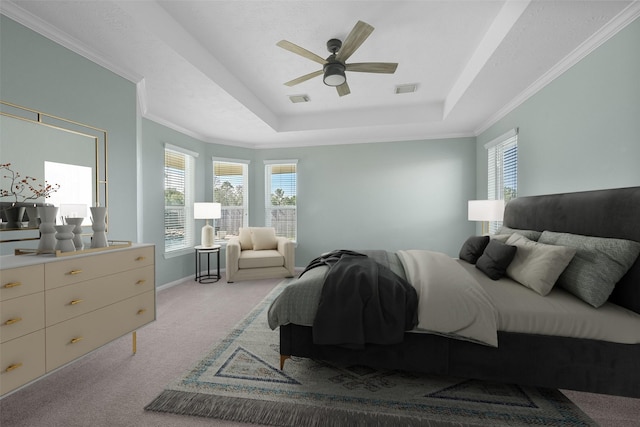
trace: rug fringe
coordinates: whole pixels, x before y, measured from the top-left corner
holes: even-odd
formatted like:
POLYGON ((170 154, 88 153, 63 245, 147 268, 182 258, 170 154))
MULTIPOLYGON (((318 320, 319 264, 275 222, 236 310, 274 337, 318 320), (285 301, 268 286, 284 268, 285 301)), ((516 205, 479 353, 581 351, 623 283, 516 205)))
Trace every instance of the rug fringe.
POLYGON ((324 408, 301 404, 292 405, 288 403, 271 402, 262 400, 242 399, 170 390, 165 390, 144 409, 148 411, 165 412, 183 415, 190 415, 239 422, 278 426, 338 427, 345 426, 369 426, 444 427, 472 427, 477 425, 428 420, 408 417, 331 408, 324 408))

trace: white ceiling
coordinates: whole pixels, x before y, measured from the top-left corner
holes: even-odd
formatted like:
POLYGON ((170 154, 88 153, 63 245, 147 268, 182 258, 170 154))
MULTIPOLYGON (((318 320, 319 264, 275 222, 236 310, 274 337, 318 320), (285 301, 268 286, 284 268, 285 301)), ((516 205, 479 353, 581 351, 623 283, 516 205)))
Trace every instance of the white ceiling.
POLYGON ((2 13, 104 66, 138 84, 138 96, 143 116, 205 141, 256 148, 409 140, 477 135, 640 15, 640 1, 550 1, 532 0, 490 1, 480 0, 458 1, 265 1, 63 1, 3 0, 0 4, 2 13), (290 88, 282 83, 319 69, 321 65, 275 46, 283 38, 327 58, 326 41, 331 38, 344 39, 359 19, 372 25, 376 29, 347 62, 398 62, 395 75, 346 72, 351 94, 341 98, 318 77, 290 88), (395 85, 417 83, 416 93, 394 94, 395 85), (311 100, 307 103, 292 103, 288 96, 306 94, 311 100))

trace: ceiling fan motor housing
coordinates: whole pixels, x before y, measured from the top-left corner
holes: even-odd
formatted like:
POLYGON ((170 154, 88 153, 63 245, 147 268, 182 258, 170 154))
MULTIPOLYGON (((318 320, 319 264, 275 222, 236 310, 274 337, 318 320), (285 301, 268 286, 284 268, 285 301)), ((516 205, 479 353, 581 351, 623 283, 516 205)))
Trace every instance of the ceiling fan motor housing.
POLYGON ((342 41, 338 39, 330 39, 327 43, 327 50, 333 54, 336 54, 340 49, 342 46, 342 41))

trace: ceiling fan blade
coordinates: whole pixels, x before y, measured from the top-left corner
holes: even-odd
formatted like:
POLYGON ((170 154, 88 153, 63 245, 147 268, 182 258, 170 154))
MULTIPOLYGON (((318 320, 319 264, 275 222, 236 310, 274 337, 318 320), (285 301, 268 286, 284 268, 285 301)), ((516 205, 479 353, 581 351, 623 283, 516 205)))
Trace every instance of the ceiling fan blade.
POLYGON ((362 21, 358 21, 343 43, 341 48, 338 52, 336 59, 344 63, 360 46, 369 36, 374 31, 374 27, 362 21))
POLYGON ((336 87, 338 93, 340 97, 347 95, 351 93, 347 82, 343 83, 343 84, 336 87))
POLYGON ((315 77, 320 75, 323 74, 323 70, 319 70, 302 76, 285 83, 284 84, 291 87, 315 77))
POLYGON ((327 62, 326 59, 319 56, 297 45, 285 40, 282 40, 277 43, 277 46, 294 53, 316 62, 323 65, 327 62))
POLYGON ((370 62, 368 63, 358 63, 346 64, 346 70, 349 71, 359 72, 378 73, 385 73, 392 74, 396 71, 398 64, 396 63, 370 62))

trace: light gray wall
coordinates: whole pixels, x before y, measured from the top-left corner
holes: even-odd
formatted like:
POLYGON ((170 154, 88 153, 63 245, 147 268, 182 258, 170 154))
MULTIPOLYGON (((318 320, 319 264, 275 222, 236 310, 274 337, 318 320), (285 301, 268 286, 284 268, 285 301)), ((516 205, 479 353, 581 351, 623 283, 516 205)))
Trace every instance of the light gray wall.
POLYGON ((264 223, 263 213, 264 160, 287 159, 298 159, 298 246, 296 252, 296 265, 303 266, 323 252, 335 249, 432 249, 456 255, 465 239, 474 232, 474 225, 466 220, 467 201, 475 196, 475 138, 455 139, 348 145, 281 149, 258 150, 255 157, 253 204, 261 208, 252 211, 251 220, 260 225, 264 223))
MULTIPOLYGON (((195 202, 213 202, 212 161, 213 153, 222 157, 250 159, 254 151, 242 148, 206 143, 149 120, 141 119, 141 150, 140 169, 143 185, 140 223, 142 230, 141 241, 156 244, 156 280, 158 285, 172 282, 194 274, 194 254, 191 250, 181 256, 165 257, 164 252, 164 149, 166 143, 199 153, 196 159, 195 194, 195 202)), ((200 229, 204 224, 204 220, 197 220, 195 226, 195 241, 200 242, 200 229)), ((220 262, 224 267, 224 251, 220 262)))
POLYGON ((640 18, 636 20, 478 137, 477 154, 477 189, 479 198, 487 195, 487 154, 482 145, 512 128, 518 127, 520 131, 518 141, 518 192, 520 196, 634 186, 640 186, 640 18))
MULTIPOLYGON (((0 14, 0 96, 2 100, 100 128, 108 131, 108 161, 110 166, 108 211, 109 239, 136 240, 136 228, 136 90, 134 84, 59 45, 0 14)), ((28 141, 17 141, 28 150, 28 141)))

